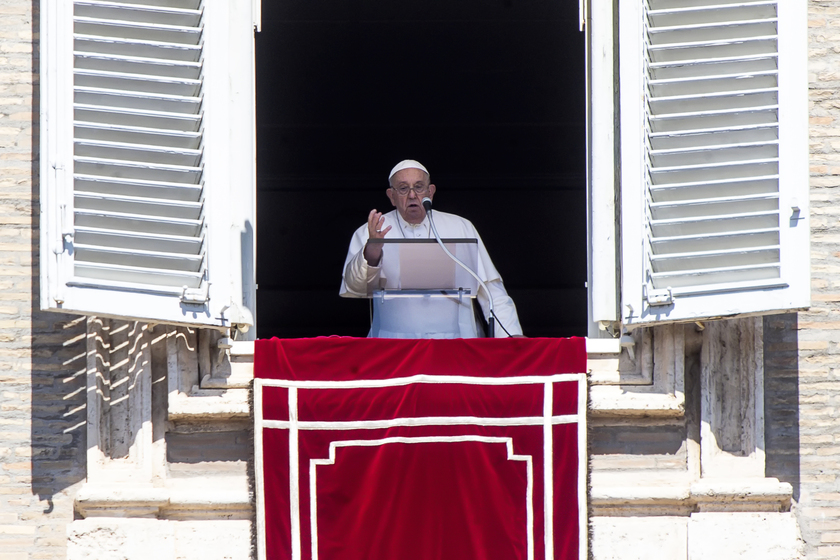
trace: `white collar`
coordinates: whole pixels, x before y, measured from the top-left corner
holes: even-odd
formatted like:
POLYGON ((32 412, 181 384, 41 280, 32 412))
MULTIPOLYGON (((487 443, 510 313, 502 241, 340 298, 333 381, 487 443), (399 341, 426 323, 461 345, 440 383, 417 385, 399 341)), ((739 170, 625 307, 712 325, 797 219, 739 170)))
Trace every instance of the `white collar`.
POLYGON ((398 210, 395 211, 397 217, 398 223, 402 229, 409 228, 415 229, 421 227, 425 230, 428 230, 429 227, 428 222, 428 214, 424 217, 423 221, 418 224, 413 224, 406 221, 400 214, 398 210))

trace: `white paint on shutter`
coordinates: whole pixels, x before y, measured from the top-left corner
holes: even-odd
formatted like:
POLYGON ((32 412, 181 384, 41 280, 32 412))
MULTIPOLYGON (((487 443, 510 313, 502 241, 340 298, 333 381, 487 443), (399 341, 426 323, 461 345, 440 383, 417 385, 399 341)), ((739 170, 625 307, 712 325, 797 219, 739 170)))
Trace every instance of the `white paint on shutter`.
MULTIPOLYGON (((799 273, 785 269, 785 251, 807 251, 807 233, 797 247, 788 231, 793 227, 807 230, 807 224, 789 223, 790 209, 782 199, 786 193, 807 185, 807 174, 798 163, 797 175, 780 173, 781 158, 799 158, 799 149, 788 152, 782 148, 802 141, 800 124, 782 130, 780 113, 786 110, 804 120, 806 116, 801 107, 781 105, 782 80, 800 80, 802 75, 783 76, 780 49, 781 25, 778 2, 763 0, 647 0, 624 12, 624 17, 639 18, 625 26, 624 35, 638 35, 635 44, 622 44, 622 75, 631 85, 622 84, 622 139, 632 147, 623 146, 623 221, 643 219, 640 224, 624 231, 624 319, 627 324, 661 320, 680 320, 777 310, 807 305, 807 297, 778 296, 792 286, 799 273), (640 72, 641 106, 628 73, 640 72)), ((804 49, 792 53, 802 55, 799 64, 806 66, 804 49)), ((806 88, 805 80, 787 86, 806 88)))
POLYGON ((140 291, 171 292, 200 287, 205 278, 206 239, 203 207, 202 74, 202 11, 199 0, 174 0, 158 5, 148 0, 145 4, 78 0, 74 1, 74 276, 69 285, 108 285, 140 291))
POLYGON ((221 327, 253 323, 255 279, 253 262, 255 201, 253 0, 209 2, 202 0, 41 0, 41 309, 162 322, 221 327))
POLYGON ((612 0, 595 0, 590 3, 590 18, 587 25, 589 55, 588 60, 587 116, 589 212, 588 221, 589 245, 589 269, 588 286, 590 323, 587 335, 593 338, 605 335, 599 324, 614 324, 618 319, 618 225, 616 217, 616 149, 617 129, 615 122, 617 110, 614 106, 616 80, 615 65, 615 53, 617 49, 613 36, 613 26, 615 11, 612 0))

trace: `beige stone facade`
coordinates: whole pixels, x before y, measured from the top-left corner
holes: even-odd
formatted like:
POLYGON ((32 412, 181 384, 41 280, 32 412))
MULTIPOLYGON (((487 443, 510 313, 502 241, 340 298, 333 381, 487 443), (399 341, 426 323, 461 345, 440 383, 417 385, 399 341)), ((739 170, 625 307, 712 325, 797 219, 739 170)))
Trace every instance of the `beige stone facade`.
MULTIPOLYGON (((184 330, 81 318, 38 310, 38 144, 38 1, 0 0, 0 560, 95 558, 250 558, 253 511, 249 490, 248 460, 252 452, 247 404, 247 358, 232 357, 232 366, 215 366, 214 342, 184 330), (127 469, 143 479, 127 478, 118 470, 127 469)), ((840 0, 809 0, 812 308, 806 312, 713 324, 658 328, 638 337, 636 355, 596 370, 591 420, 592 550, 596 559, 840 558, 840 216, 840 0), (722 341, 736 341, 734 358, 720 351, 722 341), (761 368, 740 365, 744 357, 761 368)))
POLYGON ((0 487, 0 559, 63 558, 66 553, 66 527, 73 518, 74 496, 85 477, 85 319, 39 312, 38 307, 38 240, 38 58, 36 2, 15 1, 0 2, 0 144, 0 331, 0 487))

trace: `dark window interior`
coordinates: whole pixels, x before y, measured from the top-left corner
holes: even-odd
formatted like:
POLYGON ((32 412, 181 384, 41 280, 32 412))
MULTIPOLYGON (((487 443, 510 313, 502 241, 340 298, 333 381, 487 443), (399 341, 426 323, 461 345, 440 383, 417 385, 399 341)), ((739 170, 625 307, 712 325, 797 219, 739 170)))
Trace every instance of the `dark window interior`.
POLYGON ((578 31, 578 1, 572 0, 275 0, 262 3, 262 31, 256 35, 257 65, 258 185, 257 212, 258 334, 261 338, 333 335, 366 336, 369 324, 368 302, 338 297, 342 268, 351 235, 372 208, 391 210, 385 191, 389 169, 402 158, 418 159, 428 167, 437 190, 434 207, 469 218, 477 227, 518 308, 526 336, 586 335, 585 77, 584 34, 578 31))

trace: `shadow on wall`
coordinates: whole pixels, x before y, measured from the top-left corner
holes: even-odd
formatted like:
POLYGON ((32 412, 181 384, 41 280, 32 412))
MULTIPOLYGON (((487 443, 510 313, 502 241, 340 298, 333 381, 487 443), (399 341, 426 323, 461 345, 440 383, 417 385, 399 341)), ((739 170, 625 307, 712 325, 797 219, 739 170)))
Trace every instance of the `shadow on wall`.
POLYGON ((799 451, 800 447, 799 424, 799 366, 798 315, 794 313, 764 317, 765 416, 766 476, 777 478, 792 485, 794 500, 799 500, 800 486, 799 451))
MULTIPOLYGON (((34 101, 31 126, 32 161, 31 166, 31 223, 5 227, 20 227, 22 238, 29 234, 31 241, 31 278, 25 274, 19 277, 20 293, 30 295, 30 330, 16 342, 24 349, 29 345, 31 401, 30 417, 31 475, 31 491, 43 504, 43 513, 72 518, 73 498, 64 491, 85 479, 86 437, 86 368, 85 343, 86 327, 85 318, 41 311, 39 301, 39 255, 40 127, 38 106, 40 59, 38 42, 34 40, 31 71, 32 83, 31 97, 34 101)), ((32 34, 38 38, 40 24, 39 15, 39 0, 32 0, 32 34)), ((28 414, 23 410, 4 413, 4 417, 28 414)), ((26 270, 25 261, 19 269, 26 270)))

